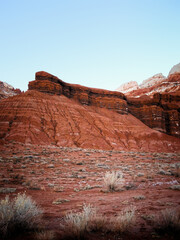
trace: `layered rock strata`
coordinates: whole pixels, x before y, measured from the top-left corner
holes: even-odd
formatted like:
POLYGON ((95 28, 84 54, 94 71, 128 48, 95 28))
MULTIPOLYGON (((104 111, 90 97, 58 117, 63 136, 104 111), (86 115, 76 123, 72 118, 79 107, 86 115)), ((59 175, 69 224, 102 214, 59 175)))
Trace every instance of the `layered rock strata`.
POLYGON ((180 147, 180 139, 156 131, 148 127, 135 117, 130 114, 120 114, 114 111, 109 111, 108 109, 85 105, 81 104, 73 99, 68 98, 62 94, 60 95, 52 95, 35 90, 31 90, 16 96, 1 100, 0 103, 0 142, 1 144, 13 141, 28 144, 53 145, 68 147, 76 147, 96 149, 135 151, 144 151, 142 152, 152 151, 156 152, 160 151, 171 152, 178 151, 180 147))
MULTIPOLYGON (((138 98, 132 98, 128 97, 128 101, 122 93, 104 90, 88 88, 80 85, 70 84, 64 82, 60 79, 48 73, 44 72, 36 72, 36 80, 29 83, 29 90, 36 90, 50 94, 63 95, 69 98, 77 101, 83 105, 92 106, 113 110, 121 114, 127 114, 129 112, 139 119, 144 123, 151 128, 167 134, 175 136, 180 138, 180 103, 179 96, 178 92, 173 94, 167 93, 165 94, 155 93, 151 98, 146 95, 142 97, 138 98)), ((152 77, 149 84, 146 80, 143 84, 149 86, 149 88, 153 88, 153 82, 158 83, 157 77, 161 83, 165 84, 163 81, 164 77, 159 74, 156 77, 156 82, 152 77)), ((170 74, 169 78, 168 83, 180 82, 180 73, 170 74)))
POLYGON ((31 81, 29 84, 29 90, 38 90, 38 91, 47 93, 52 94, 63 95, 67 97, 75 100, 79 102, 84 105, 93 106, 97 107, 110 109, 115 111, 121 114, 127 114, 128 110, 126 98, 123 94, 115 91, 111 91, 92 88, 89 88, 84 86, 73 84, 69 84, 64 82, 60 79, 48 73, 41 71, 42 72, 37 72, 36 75, 35 81, 31 81))
POLYGON ((144 123, 151 128, 165 133, 171 135, 178 137, 180 137, 180 96, 177 92, 177 94, 164 94, 156 93, 153 97, 148 99, 142 98, 128 98, 128 107, 130 112, 144 123))

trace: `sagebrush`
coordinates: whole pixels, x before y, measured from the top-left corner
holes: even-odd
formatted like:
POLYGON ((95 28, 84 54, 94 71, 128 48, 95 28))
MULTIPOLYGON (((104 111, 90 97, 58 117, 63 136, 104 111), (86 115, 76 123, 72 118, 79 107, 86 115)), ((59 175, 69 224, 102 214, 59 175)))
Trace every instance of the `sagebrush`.
POLYGON ((14 199, 10 200, 8 195, 4 199, 0 201, 0 233, 1 233, 3 237, 5 237, 12 234, 16 232, 21 232, 27 230, 31 230, 37 228, 41 218, 42 212, 37 206, 35 202, 28 196, 27 197, 25 193, 21 194, 18 194, 14 199))
POLYGON ((66 225, 62 226, 64 231, 64 238, 71 239, 84 239, 85 235, 86 234, 88 230, 89 224, 95 213, 95 209, 89 204, 90 205, 86 205, 84 204, 82 212, 76 213, 71 212, 66 215, 64 219, 66 225))
POLYGON ((115 191, 120 189, 120 187, 122 187, 124 183, 123 174, 121 172, 117 172, 113 171, 111 172, 106 172, 104 178, 104 184, 107 191, 115 191))

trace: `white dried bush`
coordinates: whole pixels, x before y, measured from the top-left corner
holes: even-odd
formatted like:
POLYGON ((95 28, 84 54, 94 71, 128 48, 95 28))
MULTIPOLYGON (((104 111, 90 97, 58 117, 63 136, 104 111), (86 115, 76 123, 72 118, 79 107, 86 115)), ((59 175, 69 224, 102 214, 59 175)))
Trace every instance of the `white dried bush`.
POLYGON ((90 205, 86 205, 84 204, 82 212, 76 213, 71 212, 66 215, 64 221, 65 219, 65 225, 62 226, 64 231, 64 237, 70 239, 84 239, 84 237, 88 230, 89 224, 95 213, 95 209, 89 204, 90 205))
POLYGON ((8 196, 6 196, 6 198, 0 201, 0 232, 3 236, 6 235, 7 232, 10 227, 11 229, 11 226, 13 218, 13 205, 11 201, 10 201, 8 196))
POLYGON ((8 234, 12 234, 14 232, 22 231, 26 230, 30 230, 37 227, 39 223, 41 217, 42 211, 39 209, 34 201, 24 193, 23 194, 19 194, 12 200, 10 200, 8 196, 3 200, 0 201, 0 231, 4 237, 8 234))
POLYGON ((104 184, 107 191, 115 191, 120 189, 120 187, 122 187, 124 183, 123 174, 121 172, 117 172, 113 171, 111 172, 106 172, 104 178, 103 177, 104 181, 104 184))
POLYGON ((129 231, 132 226, 135 222, 135 209, 134 207, 130 207, 125 209, 118 215, 118 216, 111 219, 110 229, 109 230, 116 233, 124 233, 129 231))

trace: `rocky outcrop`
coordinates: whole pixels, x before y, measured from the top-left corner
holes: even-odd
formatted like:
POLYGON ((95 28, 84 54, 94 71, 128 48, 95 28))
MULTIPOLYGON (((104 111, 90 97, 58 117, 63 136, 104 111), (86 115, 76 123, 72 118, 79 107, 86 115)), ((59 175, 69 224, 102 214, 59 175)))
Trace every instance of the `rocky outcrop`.
MULTIPOLYGON (((176 93, 175 95, 169 94, 160 94, 156 93, 152 96, 143 93, 141 98, 136 98, 128 97, 128 101, 122 93, 98 89, 94 89, 82 86, 81 85, 69 84, 54 76, 46 72, 36 72, 36 80, 29 83, 29 90, 35 90, 53 95, 62 95, 74 100, 82 104, 83 105, 109 109, 114 111, 120 114, 127 114, 129 112, 139 119, 144 123, 151 128, 167 134, 175 136, 180 138, 180 132, 179 127, 180 123, 179 108, 179 101, 178 92, 176 88, 179 86, 177 82, 180 82, 180 74, 178 73, 170 75, 167 82, 169 87, 171 82, 171 89, 174 88, 176 93), (175 81, 177 85, 174 84, 175 81)), ((161 86, 161 84, 165 84, 163 75, 159 74, 147 80, 142 83, 141 87, 142 88, 132 92, 141 91, 146 91, 150 89, 151 94, 156 85, 161 86)), ((129 85, 129 89, 136 85, 133 83, 129 85)))
POLYGON ((30 82, 29 85, 29 90, 38 90, 38 91, 47 93, 52 94, 63 95, 67 97, 75 100, 79 102, 84 105, 110 109, 115 111, 121 114, 127 114, 128 112, 126 97, 121 93, 114 91, 103 90, 99 89, 89 88, 84 86, 73 84, 69 84, 64 82, 60 79, 48 73, 41 71, 43 72, 37 72, 35 81, 30 82))
POLYGON ((128 103, 129 111, 135 116, 148 126, 154 129, 165 133, 171 135, 178 137, 180 137, 180 96, 177 92, 177 94, 163 94, 157 93, 155 94, 154 94, 153 98, 146 99, 142 98, 128 98, 128 103))
POLYGON ((135 90, 139 89, 138 83, 135 81, 130 81, 130 82, 123 84, 117 89, 115 90, 123 93, 124 93, 124 94, 135 90))
POLYGON ((133 90, 129 89, 125 94, 127 98, 129 112, 139 119, 144 123, 151 128, 167 134, 175 136, 180 138, 180 64, 177 64, 171 69, 167 78, 166 78, 161 74, 157 74, 150 78, 144 81, 139 85, 139 89, 133 90))
POLYGON ((4 98, 8 98, 8 97, 16 95, 21 93, 21 90, 19 89, 15 89, 10 85, 4 82, 0 81, 0 100, 4 98))
POLYGON ((52 95, 35 90, 30 90, 25 93, 0 101, 0 142, 1 144, 12 141, 28 144, 53 145, 69 147, 76 147, 97 149, 139 151, 172 152, 180 150, 180 139, 156 131, 148 127, 135 117, 130 114, 119 114, 114 111, 109 111, 108 109, 96 107, 92 105, 79 104, 79 101, 75 101, 73 98, 69 98, 63 95, 51 94, 52 95))
POLYGON ((160 94, 166 93, 170 93, 179 92, 180 90, 180 63, 176 65, 171 69, 167 78, 160 73, 161 74, 157 74, 145 80, 139 86, 135 85, 137 84, 133 85, 134 82, 131 82, 127 83, 123 86, 117 89, 117 91, 119 91, 123 92, 126 96, 138 98, 143 96, 147 96, 154 97, 152 96, 156 93, 162 93, 160 94), (130 86, 132 87, 127 87, 130 86))
POLYGON ((175 65, 171 68, 171 69, 169 73, 169 76, 173 74, 175 74, 180 73, 180 63, 175 65))
POLYGON ((143 81, 142 84, 141 83, 139 87, 140 89, 154 87, 155 85, 160 84, 166 80, 166 77, 161 74, 163 73, 158 73, 160 74, 157 74, 143 81))
MULTIPOLYGON (((152 97, 145 95, 139 98, 126 98, 124 94, 117 92, 98 89, 94 89, 78 85, 65 83, 60 79, 52 75, 45 72, 38 72, 36 75, 36 80, 29 83, 29 90, 25 93, 5 99, 0 100, 0 143, 2 144, 11 141, 34 144, 53 144, 60 146, 90 148, 126 150, 133 151, 178 151, 180 148, 179 130, 180 118, 180 97, 178 92, 170 93, 156 93, 152 97)), ((179 81, 180 77, 179 72, 169 75, 168 82, 179 81)))

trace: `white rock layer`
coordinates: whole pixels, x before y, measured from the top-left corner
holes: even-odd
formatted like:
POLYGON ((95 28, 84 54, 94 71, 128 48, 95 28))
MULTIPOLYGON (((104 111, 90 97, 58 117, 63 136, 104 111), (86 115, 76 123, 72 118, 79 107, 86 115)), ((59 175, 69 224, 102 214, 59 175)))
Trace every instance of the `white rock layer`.
POLYGON ((176 73, 180 73, 180 63, 175 65, 171 68, 171 69, 169 73, 169 75, 176 73))

